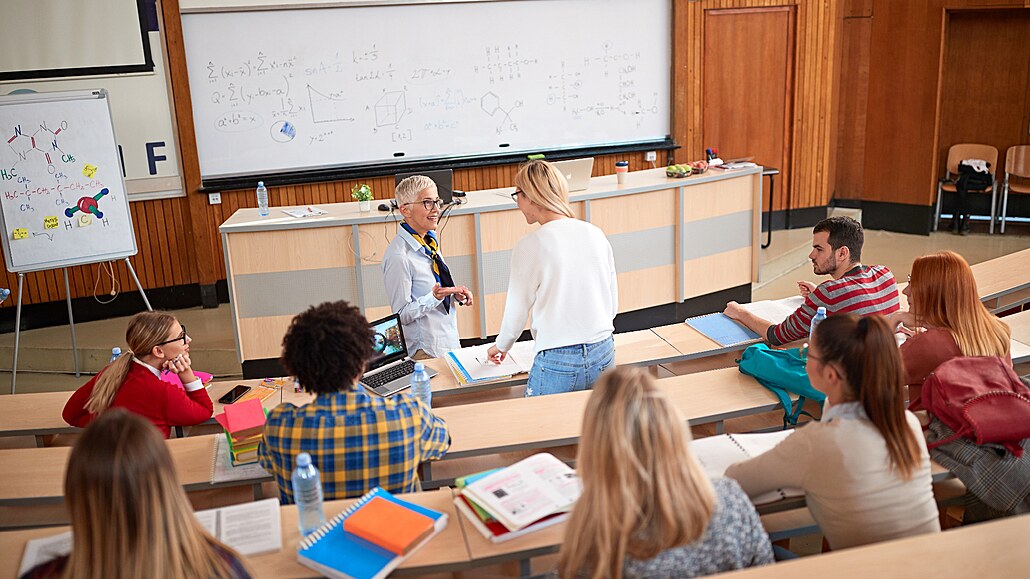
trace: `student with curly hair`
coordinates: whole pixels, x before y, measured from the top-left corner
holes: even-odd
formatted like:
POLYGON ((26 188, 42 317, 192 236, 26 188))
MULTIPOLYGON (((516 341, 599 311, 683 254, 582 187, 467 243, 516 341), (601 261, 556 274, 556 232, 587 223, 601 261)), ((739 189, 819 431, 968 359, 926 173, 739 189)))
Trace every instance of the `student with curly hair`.
POLYGON ((357 384, 371 353, 372 334, 367 321, 357 308, 342 300, 315 305, 294 318, 283 340, 282 364, 308 391, 317 394, 314 402, 298 407, 286 402, 269 412, 258 452, 261 466, 276 476, 282 504, 294 503, 291 479, 296 455, 302 452, 310 454, 314 465, 321 471, 325 500, 358 497, 378 485, 394 493, 420 491, 417 467, 420 462, 439 459, 449 449, 450 439, 444 420, 434 416, 429 407, 406 391, 387 398, 376 397, 357 384))

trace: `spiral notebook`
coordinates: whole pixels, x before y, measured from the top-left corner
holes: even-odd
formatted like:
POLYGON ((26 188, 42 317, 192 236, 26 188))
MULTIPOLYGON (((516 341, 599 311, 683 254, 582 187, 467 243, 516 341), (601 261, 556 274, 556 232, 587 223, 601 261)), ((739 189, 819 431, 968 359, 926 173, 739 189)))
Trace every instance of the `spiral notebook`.
MULTIPOLYGON (((696 439, 691 442, 691 450, 709 477, 722 477, 730 465, 750 459, 770 450, 794 432, 793 429, 768 433, 725 434, 696 439)), ((752 498, 753 504, 765 504, 793 497, 804 496, 803 490, 786 488, 774 490, 752 498)))
POLYGON ((714 313, 687 319, 685 323, 712 340, 725 347, 746 343, 753 343, 762 340, 759 335, 722 313, 714 313))
POLYGON ((377 487, 362 497, 346 510, 329 521, 301 542, 298 549, 298 559, 300 563, 329 577, 356 579, 377 579, 385 577, 413 553, 443 530, 448 522, 448 515, 397 498, 384 489, 377 487), (434 523, 433 531, 420 543, 403 555, 398 555, 344 530, 343 522, 374 497, 380 497, 430 518, 434 523))

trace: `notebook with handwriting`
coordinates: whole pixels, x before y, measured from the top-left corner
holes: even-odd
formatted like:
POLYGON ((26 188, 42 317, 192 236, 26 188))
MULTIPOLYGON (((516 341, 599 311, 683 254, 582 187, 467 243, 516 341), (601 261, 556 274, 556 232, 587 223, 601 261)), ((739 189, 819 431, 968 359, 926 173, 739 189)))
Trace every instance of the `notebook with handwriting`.
MULTIPOLYGON (((730 465, 750 459, 770 450, 795 431, 784 430, 769 433, 725 434, 696 439, 692 441, 690 447, 696 458, 710 478, 723 476, 726 470, 730 465)), ((805 495, 801 489, 776 489, 751 499, 754 504, 762 504, 805 495)))

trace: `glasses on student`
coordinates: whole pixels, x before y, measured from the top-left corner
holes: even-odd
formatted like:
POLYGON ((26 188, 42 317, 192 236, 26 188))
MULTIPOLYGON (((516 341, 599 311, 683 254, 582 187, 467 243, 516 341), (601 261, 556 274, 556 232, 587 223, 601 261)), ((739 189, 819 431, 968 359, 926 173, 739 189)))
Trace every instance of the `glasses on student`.
POLYGON ((181 340, 185 347, 188 334, 187 333, 186 326, 182 324, 182 332, 178 337, 162 342, 156 345, 164 345, 172 343, 181 340))
POLYGON ((800 354, 803 361, 807 364, 808 359, 811 358, 817 361, 821 362, 822 360, 820 357, 810 354, 809 343, 805 342, 800 350, 800 354))
POLYGON ((444 201, 439 198, 434 199, 423 199, 423 200, 404 204, 406 205, 411 205, 421 203, 426 210, 431 210, 435 207, 438 208, 442 208, 444 205, 444 201))
POLYGON ((518 196, 524 193, 521 190, 517 189, 511 194, 511 197, 517 204, 518 200, 518 196))

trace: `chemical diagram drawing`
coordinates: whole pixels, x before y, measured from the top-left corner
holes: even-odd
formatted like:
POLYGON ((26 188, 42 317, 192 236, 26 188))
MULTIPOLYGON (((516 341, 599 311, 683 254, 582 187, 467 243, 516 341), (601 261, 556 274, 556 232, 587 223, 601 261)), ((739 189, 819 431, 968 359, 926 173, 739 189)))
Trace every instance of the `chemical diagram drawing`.
POLYGON ((374 109, 376 121, 376 126, 380 127, 384 126, 397 125, 408 111, 406 103, 406 96, 404 91, 386 91, 378 100, 375 105, 374 109))
POLYGON ((59 146, 57 136, 68 128, 67 121, 62 121, 56 130, 49 128, 45 121, 40 123, 37 129, 30 135, 23 132, 22 125, 15 125, 13 135, 8 138, 7 142, 12 151, 18 155, 20 161, 26 161, 30 155, 39 155, 48 165, 48 172, 52 174, 56 173, 57 169, 54 162, 59 153, 67 163, 75 160, 64 153, 59 146))
POLYGON ((103 214, 99 208, 99 200, 110 192, 108 188, 104 188, 93 197, 87 196, 81 197, 77 202, 75 207, 67 207, 64 212, 67 218, 73 217, 75 213, 79 211, 92 214, 99 219, 103 219, 103 214))
POLYGON ((307 88, 311 115, 313 123, 323 123, 348 121, 356 120, 347 108, 346 100, 342 95, 343 91, 333 92, 327 94, 314 88, 309 84, 307 88))
POLYGON ((506 109, 501 106, 501 101, 500 97, 490 90, 481 97, 480 101, 481 109, 488 115, 498 120, 496 128, 498 135, 506 130, 514 131, 518 131, 518 127, 512 118, 511 113, 515 110, 522 107, 522 100, 515 100, 513 105, 506 109))

